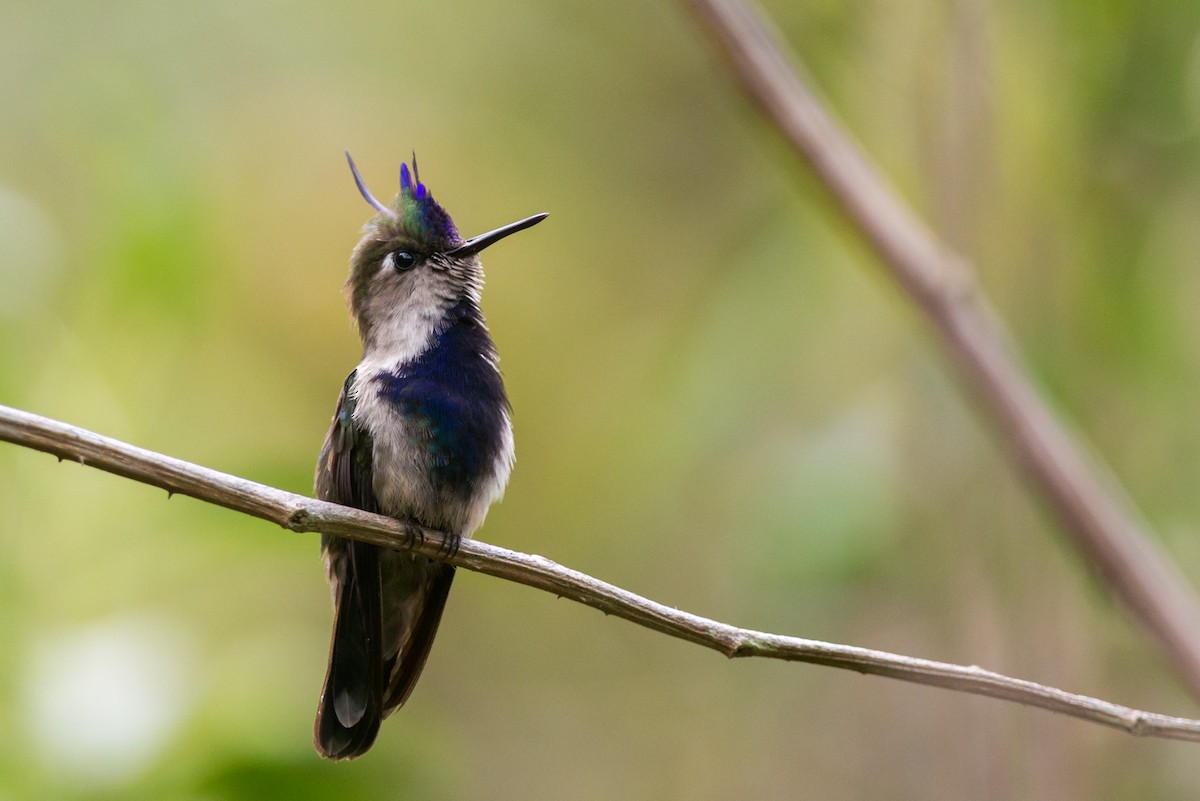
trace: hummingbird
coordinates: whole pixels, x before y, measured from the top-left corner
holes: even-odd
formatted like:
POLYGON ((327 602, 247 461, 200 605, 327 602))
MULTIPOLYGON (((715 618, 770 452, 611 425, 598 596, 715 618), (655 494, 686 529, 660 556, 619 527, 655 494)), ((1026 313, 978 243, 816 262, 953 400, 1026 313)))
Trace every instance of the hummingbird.
MULTIPOLYGON (((373 198, 348 152, 346 156, 358 190, 377 213, 367 224, 349 262, 348 303, 363 345, 361 360, 345 381, 317 465, 315 484, 320 499, 396 518, 416 537, 421 527, 447 533, 455 545, 482 525, 490 505, 502 497, 515 457, 509 405, 497 358, 480 306, 483 277, 479 254, 483 249, 546 218, 540 213, 466 240, 420 179, 414 154, 412 168, 401 163, 399 192, 390 207, 373 198)), ((360 757, 373 745, 383 719, 407 701, 427 660, 455 573, 454 566, 403 551, 322 534, 322 547, 335 610, 328 666, 314 728, 314 746, 322 757, 338 760, 360 757)))

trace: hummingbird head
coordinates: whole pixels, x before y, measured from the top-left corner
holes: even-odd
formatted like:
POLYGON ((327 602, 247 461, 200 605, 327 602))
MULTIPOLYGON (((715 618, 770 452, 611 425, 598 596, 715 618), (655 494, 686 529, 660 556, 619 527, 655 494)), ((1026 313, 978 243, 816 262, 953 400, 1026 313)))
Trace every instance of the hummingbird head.
POLYGON ((547 214, 535 215, 467 240, 462 239, 452 219, 434 199, 419 177, 414 156, 412 169, 402 163, 400 169, 400 190, 391 206, 385 206, 370 194, 348 152, 347 158, 356 183, 365 200, 379 212, 364 226, 364 235, 352 254, 348 285, 351 309, 366 347, 373 347, 386 330, 391 338, 404 338, 406 333, 430 328, 450 309, 465 299, 478 308, 483 276, 478 253, 504 237, 540 222, 547 214))

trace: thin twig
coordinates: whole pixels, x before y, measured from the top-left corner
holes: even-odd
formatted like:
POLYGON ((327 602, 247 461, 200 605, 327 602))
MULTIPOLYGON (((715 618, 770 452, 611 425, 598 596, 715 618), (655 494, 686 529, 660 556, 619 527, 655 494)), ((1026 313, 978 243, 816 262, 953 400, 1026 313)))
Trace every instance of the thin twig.
POLYGON ((1200 603, 1193 588, 1148 535, 1149 529, 1110 470, 1074 437, 1040 394, 1010 340, 1007 330, 976 282, 972 267, 941 240, 912 212, 805 83, 801 66, 753 9, 739 0, 686 0, 692 11, 711 34, 742 86, 813 171, 836 201, 836 207, 866 240, 912 301, 924 312, 1033 485, 1041 491, 1078 550, 1165 651, 1195 697, 1200 698, 1200 603))
POLYGON ((40 451, 276 523, 297 533, 320 531, 385 546, 406 549, 476 571, 553 593, 668 635, 716 650, 730 657, 760 657, 817 664, 1012 701, 1057 712, 1143 736, 1200 741, 1200 721, 1145 712, 969 666, 960 666, 872 650, 738 628, 662 605, 539 556, 515 552, 477 541, 464 541, 454 557, 446 557, 445 534, 427 529, 424 537, 411 542, 403 526, 392 519, 298 495, 143 449, 64 423, 0 405, 0 439, 40 451))

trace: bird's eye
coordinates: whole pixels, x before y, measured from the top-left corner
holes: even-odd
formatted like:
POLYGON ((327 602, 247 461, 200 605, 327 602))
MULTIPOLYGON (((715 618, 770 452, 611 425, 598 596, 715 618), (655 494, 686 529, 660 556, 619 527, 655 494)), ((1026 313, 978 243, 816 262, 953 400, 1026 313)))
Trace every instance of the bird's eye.
POLYGON ((398 272, 402 273, 410 270, 417 264, 417 257, 408 251, 396 251, 392 254, 394 269, 398 272))

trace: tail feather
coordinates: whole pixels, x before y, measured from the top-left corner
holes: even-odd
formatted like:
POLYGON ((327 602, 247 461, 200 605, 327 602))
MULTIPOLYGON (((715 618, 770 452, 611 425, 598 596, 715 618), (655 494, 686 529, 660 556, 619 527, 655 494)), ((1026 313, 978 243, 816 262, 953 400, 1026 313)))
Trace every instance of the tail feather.
POLYGON ((421 608, 414 621, 411 630, 392 667, 383 705, 384 717, 404 704, 418 681, 425 664, 438 628, 455 572, 454 566, 430 561, 427 580, 420 591, 423 596, 421 608))
POLYGON ((379 554, 379 547, 344 540, 339 544, 345 558, 337 559, 331 546, 331 579, 336 582, 335 620, 330 650, 328 670, 319 705, 314 734, 314 746, 322 756, 332 759, 351 759, 365 753, 374 742, 383 716, 382 703, 383 692, 379 554))
POLYGON ((455 571, 455 567, 362 543, 331 538, 328 547, 329 571, 335 594, 335 620, 328 669, 314 729, 314 745, 321 756, 334 760, 358 758, 372 746, 383 718, 405 703, 419 678, 435 637, 455 571))

